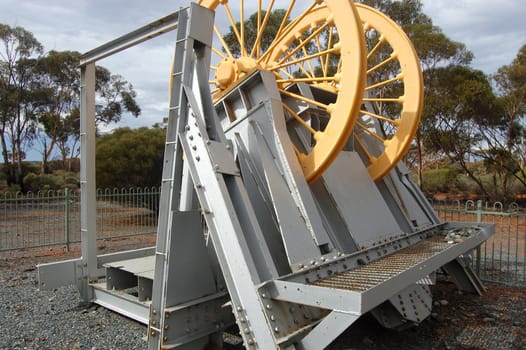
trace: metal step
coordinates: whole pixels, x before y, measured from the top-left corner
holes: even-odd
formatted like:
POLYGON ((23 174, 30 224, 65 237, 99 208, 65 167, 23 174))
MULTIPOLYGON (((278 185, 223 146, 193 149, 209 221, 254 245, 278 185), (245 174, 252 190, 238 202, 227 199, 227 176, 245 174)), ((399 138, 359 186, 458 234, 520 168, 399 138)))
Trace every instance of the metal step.
POLYGON ((147 301, 152 299, 152 288, 155 264, 155 255, 107 263, 103 265, 106 269, 106 290, 127 291, 128 294, 137 294, 134 296, 138 297, 138 301, 147 301))
POLYGON ((103 266, 106 270, 106 278, 101 282, 89 284, 93 288, 94 302, 109 309, 147 325, 149 321, 149 312, 152 289, 155 259, 154 255, 129 259, 105 263, 103 266))
POLYGON ((132 295, 118 290, 108 290, 105 283, 93 283, 89 285, 92 287, 94 297, 93 302, 113 311, 147 325, 149 321, 149 315, 150 301, 140 301, 138 297, 132 295))

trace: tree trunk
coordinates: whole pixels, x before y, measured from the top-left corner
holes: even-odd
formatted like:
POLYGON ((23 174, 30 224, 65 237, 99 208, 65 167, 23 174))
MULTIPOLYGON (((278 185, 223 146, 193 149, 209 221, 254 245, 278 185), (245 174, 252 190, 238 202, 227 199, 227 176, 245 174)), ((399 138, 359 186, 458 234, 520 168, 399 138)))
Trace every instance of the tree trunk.
POLYGON ((44 150, 42 154, 42 160, 41 167, 40 171, 41 175, 49 172, 48 160, 47 143, 46 139, 44 139, 44 146, 43 144, 44 150))
POLYGON ((4 161, 4 165, 6 176, 6 181, 8 186, 13 185, 11 184, 15 183, 15 178, 13 168, 11 162, 9 158, 9 154, 5 137, 5 125, 2 125, 2 130, 0 134, 1 143, 2 147, 2 154, 4 161))
POLYGON ((449 157, 453 163, 454 162, 458 161, 459 164, 463 170, 467 173, 468 177, 472 179, 477 185, 481 191, 486 197, 486 198, 491 200, 492 196, 487 190, 484 186, 484 185, 480 180, 478 177, 477 178, 473 172, 472 172, 464 161, 459 161, 459 160, 449 156, 449 157))

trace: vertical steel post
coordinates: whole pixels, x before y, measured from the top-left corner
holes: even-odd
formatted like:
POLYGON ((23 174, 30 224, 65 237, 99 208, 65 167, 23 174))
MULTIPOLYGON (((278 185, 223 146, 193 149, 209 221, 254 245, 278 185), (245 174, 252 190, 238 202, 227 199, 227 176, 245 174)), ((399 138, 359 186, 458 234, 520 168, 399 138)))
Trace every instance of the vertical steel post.
POLYGON ((95 275, 97 269, 96 242, 96 192, 95 169, 95 138, 96 134, 95 121, 95 63, 89 63, 81 66, 81 95, 80 132, 81 154, 81 172, 80 176, 81 198, 81 242, 82 264, 82 278, 79 282, 79 288, 82 298, 87 301, 92 298, 88 284, 95 275))
POLYGON ((70 250, 70 193, 68 188, 66 188, 65 191, 64 195, 65 203, 65 237, 66 251, 69 252, 70 250))

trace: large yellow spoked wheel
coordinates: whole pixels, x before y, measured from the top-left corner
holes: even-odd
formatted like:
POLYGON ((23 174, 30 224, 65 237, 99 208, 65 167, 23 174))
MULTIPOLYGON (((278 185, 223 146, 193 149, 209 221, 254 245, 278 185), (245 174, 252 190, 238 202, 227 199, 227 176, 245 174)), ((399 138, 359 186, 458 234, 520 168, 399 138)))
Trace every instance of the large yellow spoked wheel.
POLYGON ((364 107, 356 124, 352 139, 357 150, 361 150, 368 160, 368 170, 373 180, 379 180, 395 167, 408 150, 417 131, 423 106, 423 81, 420 63, 414 48, 410 40, 400 27, 393 21, 382 13, 365 5, 357 4, 358 13, 363 22, 366 41, 368 66, 367 71, 367 84, 363 101, 364 107))
POLYGON ((327 125, 322 129, 314 128, 285 105, 286 111, 312 134, 313 146, 307 151, 296 151, 307 182, 314 182, 332 162, 348 141, 356 122, 362 101, 365 79, 366 60, 363 28, 352 0, 338 0, 290 1, 287 8, 282 10, 278 20, 273 15, 275 0, 241 0, 230 7, 228 0, 200 0, 199 4, 215 11, 215 35, 214 42, 218 46, 211 49, 217 57, 211 61, 214 75, 211 91, 216 99, 235 86, 244 76, 257 69, 272 71, 276 76, 282 95, 289 99, 296 99, 300 102, 325 111, 329 117, 327 125), (286 88, 298 82, 319 85, 337 92, 335 102, 325 104, 304 97, 286 88), (265 34, 272 25, 278 34, 268 39, 265 34), (339 62, 338 69, 329 70, 330 62, 339 62), (221 27, 226 23, 228 28, 221 27), (245 15, 252 12, 252 16, 245 15))

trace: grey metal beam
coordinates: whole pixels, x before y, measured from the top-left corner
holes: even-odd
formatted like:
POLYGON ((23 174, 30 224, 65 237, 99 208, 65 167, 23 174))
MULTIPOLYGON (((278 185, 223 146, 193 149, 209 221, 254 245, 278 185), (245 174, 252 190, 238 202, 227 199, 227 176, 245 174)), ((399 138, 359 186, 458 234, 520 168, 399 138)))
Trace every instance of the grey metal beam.
MULTIPOLYGON (((265 254, 263 240, 256 238, 256 242, 260 241, 260 252, 249 251, 245 236, 260 237, 259 228, 247 196, 243 189, 240 177, 230 175, 223 176, 215 171, 214 165, 207 148, 208 136, 206 126, 202 124, 203 119, 197 108, 192 108, 190 115, 194 115, 193 121, 189 121, 185 132, 181 135, 180 140, 184 150, 185 160, 188 162, 198 197, 205 214, 205 218, 232 299, 233 308, 239 323, 244 322, 248 325, 242 334, 246 346, 250 348, 270 349, 275 347, 272 331, 268 328, 259 297, 254 286, 261 282, 262 266, 256 266, 255 262, 257 253, 265 254), (236 204, 231 195, 235 195, 236 204), (229 181, 224 181, 227 176, 229 181)), ((276 276, 270 261, 266 271, 272 277, 276 276)), ((187 95, 192 96, 192 90, 184 89, 187 95)), ((196 101, 191 96, 189 100, 196 101)))
POLYGON ((82 298, 87 301, 92 298, 88 285, 91 278, 95 277, 97 268, 96 227, 96 194, 95 149, 96 137, 95 114, 95 64, 91 63, 81 67, 81 98, 80 125, 81 165, 80 178, 81 200, 81 241, 82 263, 83 273, 80 291, 82 298))
POLYGON ((268 288, 271 294, 272 299, 327 309, 338 310, 345 313, 357 315, 361 315, 364 311, 361 305, 361 293, 357 292, 337 289, 299 283, 274 280, 269 283, 268 288))
POLYGON ((51 290, 60 287, 70 285, 77 285, 78 279, 82 277, 79 274, 79 266, 81 266, 82 258, 77 258, 63 261, 41 264, 37 264, 38 274, 38 288, 41 290, 51 290))
POLYGON ((171 31, 177 28, 179 13, 178 11, 152 22, 140 28, 108 42, 83 54, 80 60, 80 66, 82 67, 119 52, 143 42, 171 31))
MULTIPOLYGON (((44 289, 48 290, 69 285, 77 285, 82 278, 82 257, 49 263, 37 264, 38 274, 39 289, 44 289)), ((118 261, 153 255, 155 255, 155 247, 146 248, 119 252, 100 255, 97 256, 97 273, 92 277, 101 277, 105 276, 104 264, 118 261)))
POLYGON ((301 350, 324 349, 342 333, 353 323, 359 318, 359 315, 344 313, 336 311, 332 311, 329 315, 324 318, 311 332, 296 345, 296 349, 301 350))
POLYGON ((147 325, 149 320, 149 303, 139 301, 131 295, 124 293, 117 293, 106 289, 106 283, 101 283, 99 284, 94 284, 90 285, 94 295, 93 302, 139 322, 147 325))
POLYGON ((118 261, 126 260, 155 255, 155 247, 147 247, 143 248, 106 254, 100 255, 97 256, 97 264, 100 269, 105 264, 110 263, 118 261))

